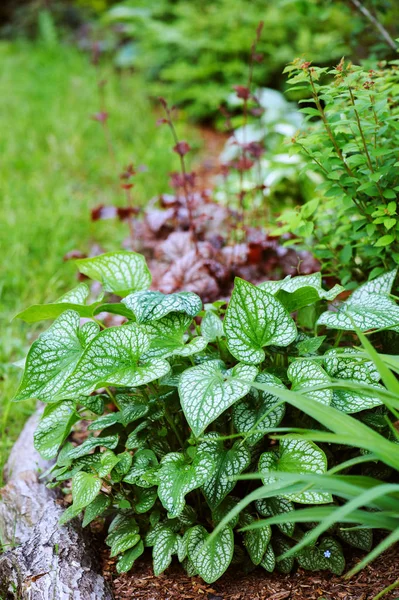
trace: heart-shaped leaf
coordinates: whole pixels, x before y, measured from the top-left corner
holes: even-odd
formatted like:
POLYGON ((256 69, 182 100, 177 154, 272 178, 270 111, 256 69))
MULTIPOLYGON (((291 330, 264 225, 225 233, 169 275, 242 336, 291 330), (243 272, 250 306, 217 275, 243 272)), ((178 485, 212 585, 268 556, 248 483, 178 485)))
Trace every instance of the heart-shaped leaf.
POLYGON ((289 312, 293 312, 301 308, 311 305, 320 300, 334 300, 338 294, 345 290, 343 287, 337 284, 330 290, 327 291, 322 288, 322 277, 320 271, 309 275, 292 277, 289 276, 280 282, 264 282, 258 285, 260 288, 274 294, 283 304, 289 312))
MULTIPOLYGON (((278 477, 269 473, 280 471, 299 474, 312 473, 325 473, 327 468, 327 460, 325 454, 317 445, 310 441, 301 438, 288 435, 280 439, 278 451, 266 452, 261 455, 259 461, 259 470, 263 483, 267 485, 274 483, 278 481, 278 477)), ((328 493, 313 491, 310 489, 302 492, 286 495, 284 497, 294 502, 309 504, 315 504, 328 503, 332 501, 332 496, 328 493)))
POLYGON ((367 552, 369 552, 372 546, 373 540, 373 533, 371 529, 351 529, 350 524, 342 524, 337 530, 338 535, 347 543, 354 547, 358 548, 367 552))
POLYGON ((67 380, 61 393, 64 395, 78 392, 89 394, 97 388, 106 385, 126 387, 134 387, 139 386, 159 378, 166 374, 170 369, 169 363, 162 359, 141 360, 141 356, 145 354, 150 345, 150 338, 141 327, 134 323, 126 325, 107 329, 98 334, 85 351, 71 376, 67 380))
POLYGON ((78 509, 82 509, 89 505, 94 500, 101 490, 102 483, 100 479, 93 474, 80 471, 75 474, 72 480, 72 495, 74 508, 78 509))
MULTIPOLYGON (((235 428, 238 433, 246 433, 255 430, 259 433, 252 434, 245 438, 247 444, 252 446, 256 444, 264 435, 270 429, 278 426, 284 416, 285 410, 285 404, 275 405, 280 402, 278 398, 266 392, 251 388, 248 396, 241 401, 235 404, 233 408, 233 420, 235 428)), ((285 387, 279 379, 272 374, 264 372, 257 375, 255 381, 259 383, 269 384, 274 387, 285 387)))
POLYGON ((47 460, 54 458, 57 454, 59 448, 68 436, 72 427, 80 418, 75 409, 75 402, 71 401, 65 401, 60 403, 47 405, 39 423, 34 433, 34 446, 41 456, 47 460))
POLYGON ((196 316, 202 309, 202 302, 199 296, 192 292, 181 292, 169 294, 164 294, 158 291, 141 291, 130 295, 123 300, 123 303, 134 313, 136 318, 139 323, 147 323, 158 320, 171 313, 183 313, 192 317, 196 316))
POLYGON ((161 502, 164 507, 168 512, 169 518, 178 517, 183 511, 185 504, 185 497, 189 492, 202 486, 213 473, 215 468, 215 463, 211 456, 207 451, 198 450, 191 464, 182 453, 169 453, 161 460, 161 468, 159 474, 159 480, 158 495, 161 502))
MULTIPOLYGON (((380 374, 373 363, 360 358, 356 358, 350 355, 356 354, 356 350, 349 348, 344 348, 339 350, 339 355, 337 349, 332 349, 325 354, 325 368, 330 377, 334 379, 343 380, 356 383, 365 384, 377 390, 384 390, 383 386, 379 385, 380 374), (343 353, 349 356, 342 356, 343 353)), ((383 403, 377 392, 374 397, 361 391, 346 389, 333 389, 332 406, 346 413, 354 413, 375 407, 383 403)))
POLYGON ((132 506, 136 514, 142 514, 147 512, 151 510, 155 503, 157 499, 157 491, 155 487, 149 488, 143 488, 134 486, 134 492, 132 502, 132 506))
POLYGON ((86 508, 82 525, 85 527, 98 517, 110 506, 111 502, 110 497, 104 494, 100 493, 86 508))
POLYGON ((223 324, 220 318, 211 310, 207 310, 201 322, 201 333, 204 338, 209 342, 214 342, 215 340, 224 336, 223 324))
POLYGON ((158 460, 154 452, 149 449, 142 449, 135 452, 132 462, 132 466, 128 473, 124 479, 125 483, 135 484, 141 487, 148 488, 152 487, 153 483, 146 478, 146 473, 153 476, 154 470, 158 468, 158 460))
POLYGON ((199 525, 192 528, 188 537, 188 555, 193 564, 196 571, 203 580, 207 583, 212 583, 221 577, 222 574, 226 571, 232 560, 234 548, 234 534, 229 526, 224 528, 208 542, 209 535, 204 527, 199 525))
POLYGON ((46 402, 51 401, 55 398, 67 379, 74 370, 86 347, 98 333, 99 329, 97 325, 91 322, 85 324, 79 329, 80 318, 77 312, 71 311, 66 311, 57 319, 47 331, 41 334, 31 347, 26 360, 24 375, 14 400, 19 401, 35 398, 46 402))
POLYGON ((280 557, 291 549, 291 545, 287 538, 277 533, 273 533, 273 538, 272 545, 275 556, 277 558, 276 563, 276 569, 281 573, 286 574, 290 573, 294 566, 295 562, 294 557, 290 556, 286 558, 282 559, 280 557))
POLYGON ((341 575, 343 573, 345 566, 345 559, 340 545, 333 537, 325 537, 319 544, 307 547, 302 550, 296 555, 299 565, 303 568, 311 571, 328 570, 337 575, 341 575))
POLYGON ((243 472, 249 466, 251 459, 251 455, 249 451, 241 441, 237 441, 229 450, 224 447, 223 441, 219 441, 217 433, 213 432, 206 436, 205 441, 201 443, 200 450, 206 452, 211 455, 215 463, 216 467, 213 475, 208 478, 202 489, 205 498, 210 508, 214 510, 230 492, 236 484, 234 477, 243 472))
POLYGON ((333 393, 331 389, 312 390, 313 387, 331 384, 330 378, 321 366, 317 362, 310 360, 297 360, 291 364, 287 372, 288 377, 292 383, 292 391, 304 393, 306 396, 328 406, 332 402, 333 393))
POLYGON ((389 328, 399 331, 399 307, 389 295, 398 270, 394 270, 380 276, 375 279, 364 284, 354 291, 348 299, 341 304, 337 312, 327 311, 320 316, 317 322, 318 325, 325 325, 330 328, 353 331, 355 326, 362 331, 367 331, 372 329, 389 328))
POLYGON ((233 293, 225 317, 224 326, 228 347, 231 353, 236 359, 249 364, 259 364, 265 359, 264 347, 272 345, 279 346, 287 346, 296 339, 297 332, 295 323, 286 310, 282 303, 271 294, 239 278, 236 278, 233 293))
MULTIPOLYGON (((294 510, 294 506, 292 502, 285 498, 280 496, 273 496, 275 497, 260 499, 255 502, 255 506, 259 514, 263 517, 267 518, 284 513, 290 512, 294 510)), ((295 527, 295 523, 286 522, 278 524, 279 529, 286 535, 291 536, 293 535, 295 527)))
POLYGON ((123 297, 130 293, 148 289, 151 283, 151 275, 143 256, 134 252, 122 251, 107 253, 91 258, 79 259, 75 261, 78 267, 79 271, 91 279, 102 282, 105 291, 112 292, 123 297))
POLYGON ((157 576, 169 567, 172 559, 172 555, 177 553, 178 549, 178 536, 170 527, 159 527, 156 536, 153 546, 153 564, 155 577, 157 576))
POLYGON ((151 345, 145 356, 150 358, 154 357, 183 356, 189 356, 200 352, 207 346, 207 341, 202 337, 196 337, 188 343, 186 343, 186 332, 192 322, 192 317, 186 315, 182 313, 172 313, 159 320, 146 324, 143 328, 151 339, 151 345))
MULTIPOLYGON (((271 527, 267 525, 263 527, 245 531, 244 536, 244 544, 252 561, 255 565, 259 565, 262 561, 270 541, 272 533, 271 527)), ((248 514, 245 517, 244 524, 248 525, 255 522, 255 518, 248 514)))
POLYGON ((276 560, 274 552, 271 544, 269 544, 264 555, 262 560, 260 564, 267 572, 273 572, 275 568, 276 564, 276 560))
POLYGON ((65 294, 53 303, 32 305, 23 311, 14 316, 28 323, 32 323, 48 319, 55 319, 67 310, 73 310, 78 313, 81 317, 85 317, 89 318, 93 316, 93 312, 96 307, 100 305, 100 301, 88 306, 87 307, 86 302, 89 295, 89 289, 86 284, 81 283, 72 290, 65 294))
POLYGON ((125 573, 129 571, 132 567, 135 561, 143 554, 144 550, 144 545, 142 541, 141 541, 133 547, 123 553, 123 554, 119 559, 116 566, 117 573, 125 573))
POLYGON ((240 380, 251 382, 258 372, 256 367, 239 364, 230 370, 226 370, 223 363, 219 359, 205 362, 198 366, 187 369, 182 373, 179 383, 179 394, 183 411, 188 422, 195 436, 199 436, 205 429, 212 422, 229 407, 248 393, 250 389, 250 383, 244 383, 240 380))
POLYGON ((115 525, 115 528, 109 530, 110 532, 105 541, 107 545, 111 546, 110 556, 113 557, 135 546, 140 542, 139 528, 135 520, 131 518, 129 520, 125 518, 115 525))

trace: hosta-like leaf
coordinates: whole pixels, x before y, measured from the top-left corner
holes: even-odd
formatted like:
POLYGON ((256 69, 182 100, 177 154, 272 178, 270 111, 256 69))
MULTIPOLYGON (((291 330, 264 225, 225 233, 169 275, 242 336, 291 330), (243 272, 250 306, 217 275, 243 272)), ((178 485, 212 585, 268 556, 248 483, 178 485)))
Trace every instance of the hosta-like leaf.
POLYGON ((125 296, 130 293, 148 289, 151 283, 151 275, 143 256, 134 252, 122 251, 107 253, 91 258, 79 259, 75 261, 80 271, 88 277, 102 283, 105 291, 112 292, 121 296, 125 296))
POLYGON ((351 529, 349 524, 343 524, 342 526, 338 527, 337 532, 340 537, 347 543, 354 547, 358 548, 367 552, 371 549, 373 541, 373 533, 371 529, 351 529))
POLYGON ((299 565, 303 568, 311 571, 328 570, 337 575, 341 575, 345 567, 345 559, 340 545, 333 537, 325 537, 321 542, 314 546, 310 546, 303 549, 296 555, 299 565))
POLYGON ((208 453, 212 456, 216 466, 213 475, 208 478, 202 488, 203 493, 210 508, 214 510, 230 492, 236 484, 234 477, 240 474, 249 466, 251 459, 250 453, 246 446, 239 440, 229 449, 225 449, 223 441, 218 441, 218 436, 214 431, 206 436, 206 441, 202 442, 200 446, 201 451, 208 453))
POLYGON ((192 317, 196 316, 202 309, 202 302, 198 295, 191 292, 181 292, 169 294, 164 294, 158 291, 142 291, 130 295, 122 301, 134 313, 138 323, 146 323, 158 320, 171 313, 183 313, 192 317))
POLYGON ((55 457, 59 448, 68 436, 72 427, 80 418, 75 409, 75 403, 72 401, 65 401, 60 403, 47 405, 39 423, 34 433, 34 446, 44 459, 49 460, 55 457))
MULTIPOLYGON (((279 496, 269 498, 262 499, 255 501, 255 506, 259 514, 263 517, 268 518, 283 513, 294 511, 294 504, 286 498, 279 496)), ((286 522, 278 524, 279 529, 286 535, 290 536, 294 533, 295 523, 286 522)))
POLYGON ((104 494, 100 493, 86 508, 82 525, 85 527, 98 517, 110 506, 111 502, 110 497, 104 494))
POLYGON ((329 405, 332 401, 333 393, 331 389, 312 390, 312 387, 331 384, 330 378, 321 366, 317 362, 310 360, 297 360, 291 364, 287 372, 288 377, 292 383, 292 391, 305 393, 304 394, 308 397, 313 399, 323 404, 329 405))
POLYGON ((204 338, 209 342, 213 342, 217 339, 224 336, 223 324, 221 320, 212 310, 208 310, 203 318, 201 322, 201 333, 204 338))
POLYGON ((155 577, 157 576, 169 567, 172 560, 172 555, 178 553, 178 536, 170 527, 160 527, 158 529, 153 547, 153 564, 155 577))
POLYGON ((248 393, 250 389, 250 384, 243 383, 239 380, 252 381, 258 372, 256 367, 239 364, 230 370, 226 370, 222 362, 218 360, 213 360, 185 370, 182 374, 179 383, 179 394, 183 411, 188 422, 195 436, 199 436, 205 429, 212 422, 229 407, 248 393))
POLYGON ((89 295, 89 289, 86 284, 81 283, 72 290, 66 293, 53 303, 32 305, 23 311, 14 316, 28 323, 32 323, 48 319, 55 319, 67 310, 73 310, 78 313, 81 317, 92 317, 94 309, 99 306, 100 302, 87 306, 86 301, 89 295))
POLYGON ((98 333, 99 329, 95 323, 87 323, 79 329, 80 316, 75 311, 66 311, 57 319, 47 331, 41 334, 31 347, 27 357, 23 378, 14 400, 19 401, 34 398, 47 402, 53 400, 61 390, 66 380, 74 370, 86 347, 98 333))
POLYGON ((215 464, 210 454, 202 451, 199 448, 191 464, 188 462, 183 454, 177 453, 169 453, 161 460, 161 468, 159 474, 159 480, 158 495, 161 502, 164 507, 168 512, 169 518, 178 517, 183 511, 185 504, 185 497, 189 492, 202 486, 213 473, 215 468, 215 464))
POLYGON ((224 322, 224 329, 226 334, 228 347, 231 353, 236 359, 249 364, 257 364, 263 361, 265 357, 263 348, 270 345, 281 346, 288 346, 295 339, 297 334, 296 325, 280 301, 271 294, 239 278, 236 278, 232 297, 227 310, 224 322))
POLYGON ((151 346, 144 356, 149 357, 188 356, 198 353, 206 347, 207 341, 202 337, 196 337, 186 345, 186 341, 187 336, 186 332, 192 322, 192 317, 182 313, 172 313, 159 320, 147 324, 143 327, 151 339, 151 346))
POLYGON ((264 555, 262 560, 260 564, 267 572, 273 572, 275 568, 276 564, 276 560, 274 552, 271 544, 269 544, 264 555))
MULTIPOLYGON (((350 355, 356 353, 356 349, 348 348, 339 349, 340 356, 335 348, 325 354, 325 367, 327 372, 331 378, 341 380, 363 384, 365 384, 378 390, 385 389, 377 383, 380 378, 379 372, 371 361, 366 361, 361 358, 355 358, 350 355), (342 352, 349 356, 342 356, 342 352)), ((345 389, 333 389, 332 406, 346 413, 355 413, 363 410, 370 409, 383 403, 377 391, 375 397, 360 391, 345 389)))
MULTIPOLYGON (((252 430, 256 430, 259 432, 249 435, 246 439, 247 444, 254 445, 264 436, 264 432, 278 426, 284 416, 285 410, 285 405, 274 406, 280 401, 276 397, 266 392, 251 388, 249 395, 241 401, 235 404, 233 408, 233 420, 235 428, 238 433, 246 433, 252 430)), ((281 381, 276 377, 269 373, 264 373, 257 374, 255 381, 261 383, 268 384, 275 387, 284 387, 281 381)))
POLYGON ((337 312, 327 311, 322 314, 316 323, 319 325, 325 325, 333 329, 350 330, 354 330, 354 326, 358 327, 361 331, 366 331, 372 329, 391 328, 399 332, 399 306, 389 296, 397 271, 393 270, 380 276, 375 279, 364 284, 354 291, 348 299, 341 304, 337 312))
POLYGON ((73 507, 82 509, 89 505, 96 497, 99 493, 102 485, 101 480, 93 474, 80 471, 72 478, 72 489, 73 507))
POLYGON ((97 388, 106 385, 126 387, 134 387, 142 385, 165 375, 170 369, 169 363, 162 359, 153 359, 142 362, 141 357, 150 346, 150 338, 138 324, 132 323, 127 325, 107 329, 98 334, 87 348, 82 356, 73 373, 66 382, 62 391, 63 395, 80 391, 80 393, 90 393, 97 388))
MULTIPOLYGON (((255 565, 259 565, 262 561, 271 538, 272 531, 270 526, 266 525, 266 526, 244 532, 244 544, 252 561, 255 565)), ((246 523, 247 524, 255 521, 255 519, 247 516, 246 523)))
POLYGON ((196 571, 203 580, 207 583, 212 583, 218 579, 226 571, 232 560, 234 549, 234 534, 229 526, 224 528, 209 542, 205 544, 208 539, 209 535, 204 527, 199 525, 192 528, 188 537, 188 555, 196 571))
POLYGON ((132 567, 135 561, 143 554, 144 550, 144 543, 140 540, 134 547, 124 552, 117 562, 116 569, 118 573, 125 573, 129 571, 132 567))
MULTIPOLYGON (((280 439, 278 451, 268 452, 263 453, 259 460, 259 471, 261 475, 263 483, 266 485, 274 483, 278 481, 278 477, 269 474, 279 471, 285 472, 302 474, 307 473, 322 473, 326 472, 327 466, 327 460, 323 451, 314 443, 303 439, 298 436, 286 436, 280 439)), ((330 493, 316 492, 310 489, 302 492, 286 495, 284 497, 294 502, 309 504, 313 504, 328 503, 332 501, 330 493)))
POLYGON ((337 284, 330 290, 325 291, 322 287, 322 277, 320 271, 309 275, 292 277, 288 277, 279 282, 262 282, 259 287, 273 293, 284 305, 289 312, 293 312, 303 307, 311 305, 320 300, 334 300, 338 294, 345 290, 343 287, 337 284))

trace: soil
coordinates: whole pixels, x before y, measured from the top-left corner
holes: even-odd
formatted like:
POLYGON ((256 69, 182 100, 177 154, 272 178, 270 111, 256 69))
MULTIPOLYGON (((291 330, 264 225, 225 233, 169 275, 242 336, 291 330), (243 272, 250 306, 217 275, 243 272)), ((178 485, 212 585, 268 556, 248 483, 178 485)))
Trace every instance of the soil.
MULTIPOLYGON (((250 574, 242 575, 232 569, 218 581, 210 585, 206 584, 199 577, 188 577, 180 566, 174 562, 166 572, 157 577, 153 575, 150 553, 143 555, 129 574, 119 575, 115 568, 116 559, 111 559, 107 550, 103 551, 103 575, 112 587, 116 600, 286 600, 372 600, 374 596, 399 579, 399 545, 382 556, 349 581, 341 577, 323 573, 313 573, 300 569, 289 575, 269 574, 258 568, 250 574)), ((354 551, 348 562, 349 568, 361 559, 361 553, 354 551)), ((384 596, 384 600, 399 600, 399 586, 396 590, 384 596)))

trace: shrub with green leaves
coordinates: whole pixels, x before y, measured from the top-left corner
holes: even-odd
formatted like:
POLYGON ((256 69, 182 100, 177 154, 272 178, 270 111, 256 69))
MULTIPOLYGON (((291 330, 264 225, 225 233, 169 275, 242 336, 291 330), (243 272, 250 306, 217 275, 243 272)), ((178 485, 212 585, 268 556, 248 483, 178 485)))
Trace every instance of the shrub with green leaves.
POLYGON ((295 137, 295 149, 313 162, 313 168, 324 178, 317 194, 303 206, 286 212, 282 219, 286 223, 279 231, 288 231, 310 241, 315 255, 322 261, 325 271, 341 278, 342 283, 374 277, 394 267, 399 261, 399 226, 397 202, 399 192, 397 147, 399 142, 399 111, 396 99, 399 89, 398 61, 392 61, 389 66, 381 66, 376 70, 370 70, 342 61, 333 69, 314 67, 308 62, 297 60, 287 68, 291 90, 306 90, 310 97, 302 111, 309 125, 295 137))
MULTIPOLYGON (((307 569, 342 573, 345 561, 340 539, 355 546, 369 549, 372 534, 343 532, 340 522, 327 534, 288 558, 278 558, 312 533, 312 520, 302 526, 286 521, 250 528, 263 518, 291 513, 296 505, 333 507, 338 502, 329 488, 315 489, 304 483, 288 486, 281 492, 281 478, 290 475, 301 478, 322 476, 345 460, 359 461, 359 448, 367 448, 367 434, 378 460, 389 454, 388 464, 394 465, 395 453, 387 450, 392 425, 381 396, 386 390, 371 360, 350 347, 356 327, 367 330, 381 325, 369 323, 379 302, 391 302, 383 327, 397 329, 397 305, 388 297, 396 271, 382 276, 360 289, 334 313, 326 306, 344 289, 337 285, 332 290, 324 290, 320 273, 255 286, 237 277, 230 303, 219 302, 203 307, 200 298, 190 291, 166 295, 149 290, 150 276, 143 257, 131 252, 118 252, 77 261, 80 271, 103 284, 103 293, 89 305, 85 283, 50 305, 35 305, 18 316, 29 322, 53 318, 55 323, 32 344, 15 401, 35 398, 47 404, 35 435, 35 447, 47 459, 55 459, 50 486, 72 480, 72 504, 61 517, 64 523, 82 513, 84 526, 101 517, 109 527, 106 542, 118 558, 117 571, 128 571, 147 546, 152 548, 155 575, 165 571, 175 555, 190 575, 197 574, 210 583, 219 578, 232 563, 290 572, 295 562, 307 569), (309 438, 303 431, 317 429, 318 412, 323 416, 327 410, 343 419, 344 428, 337 454, 328 445, 309 438), (90 421, 88 438, 77 446, 67 439, 82 419, 90 421), (121 326, 105 328, 100 317, 105 311, 120 315, 127 321, 121 326), (263 479, 262 494, 257 495, 259 483, 236 481, 242 474, 255 474, 263 479), (348 422, 363 434, 364 442, 352 441, 348 422), (321 335, 317 335, 314 315, 320 314, 321 335), (250 490, 254 496, 241 511, 240 506, 250 490), (345 342, 346 348, 338 347, 337 329, 345 342), (272 434, 288 432, 277 443, 272 434), (122 302, 110 302, 118 294, 122 302)), ((333 430, 339 417, 330 418, 333 430)), ((379 464, 373 455, 376 478, 379 464)))

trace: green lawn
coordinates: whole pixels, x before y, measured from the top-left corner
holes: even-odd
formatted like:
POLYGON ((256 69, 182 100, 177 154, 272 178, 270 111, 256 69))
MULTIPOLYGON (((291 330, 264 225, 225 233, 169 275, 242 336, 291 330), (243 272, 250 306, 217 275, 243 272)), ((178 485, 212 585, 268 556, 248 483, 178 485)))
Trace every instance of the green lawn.
POLYGON ((50 48, 37 45, 1 43, 0 48, 0 250, 1 261, 0 282, 0 308, 1 330, 0 353, 0 467, 32 406, 26 403, 13 405, 10 401, 21 372, 10 363, 22 359, 29 344, 38 333, 38 329, 10 319, 16 312, 32 303, 52 301, 75 282, 74 264, 63 262, 63 255, 72 248, 87 250, 94 241, 100 241, 106 250, 117 249, 127 230, 125 225, 111 222, 90 223, 89 207, 101 203, 125 203, 118 185, 118 173, 125 164, 147 165, 148 171, 138 175, 134 192, 136 201, 141 204, 166 187, 169 172, 177 167, 168 130, 155 124, 156 118, 146 97, 142 82, 136 75, 119 76, 106 68, 97 72, 86 56, 69 47, 50 48), (101 125, 90 117, 99 110, 97 83, 99 77, 108 80, 105 89, 116 162, 109 154, 101 125))

